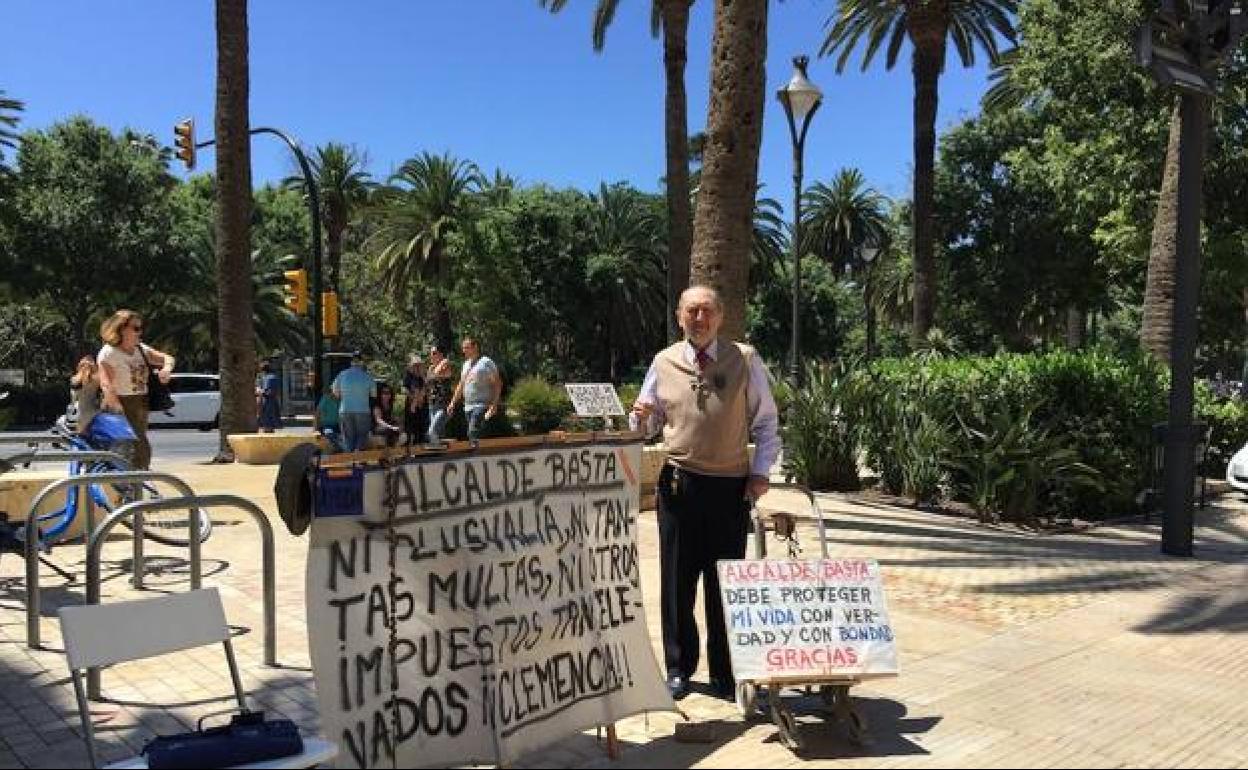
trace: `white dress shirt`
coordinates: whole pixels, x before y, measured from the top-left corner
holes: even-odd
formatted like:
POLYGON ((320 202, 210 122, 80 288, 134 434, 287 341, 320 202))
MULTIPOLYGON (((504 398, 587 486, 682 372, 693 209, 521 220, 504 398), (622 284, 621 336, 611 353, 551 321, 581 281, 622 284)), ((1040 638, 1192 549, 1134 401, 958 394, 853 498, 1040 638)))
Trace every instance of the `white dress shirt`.
MULTIPOLYGON (((778 411, 771 392, 768 376, 759 356, 755 355, 749 359, 749 377, 747 387, 747 400, 750 419, 750 436, 755 446, 755 452, 750 471, 751 475, 767 477, 780 451, 781 443, 778 433, 778 411)), ((660 431, 666 419, 664 410, 657 394, 657 370, 653 361, 641 387, 636 403, 649 405, 653 408, 646 430, 646 436, 652 436, 660 431)), ((692 366, 697 366, 697 349, 686 340, 683 352, 685 361, 692 366)), ((717 360, 718 340, 714 340, 706 347, 706 352, 712 361, 717 360)), ((630 429, 639 431, 640 423, 637 414, 629 412, 630 429)))

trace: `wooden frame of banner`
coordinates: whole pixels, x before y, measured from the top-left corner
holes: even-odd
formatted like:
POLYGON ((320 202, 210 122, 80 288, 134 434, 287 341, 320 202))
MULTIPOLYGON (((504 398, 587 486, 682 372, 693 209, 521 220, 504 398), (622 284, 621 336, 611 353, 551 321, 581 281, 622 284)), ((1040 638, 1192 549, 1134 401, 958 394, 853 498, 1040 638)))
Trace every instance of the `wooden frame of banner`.
POLYGON ((621 443, 644 439, 644 434, 638 431, 614 431, 574 432, 555 431, 543 435, 490 439, 484 439, 475 446, 469 441, 448 441, 441 448, 420 445, 325 455, 320 458, 320 467, 347 466, 358 464, 377 464, 385 460, 393 461, 411 458, 421 458, 448 455, 478 454, 486 455, 513 451, 519 449, 608 441, 621 443))
POLYGON ((606 731, 606 753, 609 760, 616 761, 620 758, 619 740, 616 729, 615 723, 611 723, 607 725, 599 725, 597 732, 597 740, 601 741, 604 727, 606 731))

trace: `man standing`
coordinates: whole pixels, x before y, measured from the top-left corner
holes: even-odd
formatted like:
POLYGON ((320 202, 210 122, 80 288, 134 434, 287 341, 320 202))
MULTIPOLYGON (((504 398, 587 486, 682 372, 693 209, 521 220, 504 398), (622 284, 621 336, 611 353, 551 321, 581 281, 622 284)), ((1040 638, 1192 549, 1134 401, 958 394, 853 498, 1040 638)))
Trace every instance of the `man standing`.
POLYGON ((462 366, 460 379, 451 398, 447 411, 448 416, 453 414, 458 403, 462 400, 468 425, 468 440, 474 442, 479 440, 481 430, 485 422, 492 418, 498 409, 502 391, 502 382, 497 366, 490 358, 481 355, 479 345, 475 339, 469 337, 463 339, 461 347, 465 360, 462 366))
POLYGON ((717 338, 723 319, 723 302, 714 288, 693 285, 682 294, 676 314, 686 339, 656 354, 629 419, 634 429, 645 424, 648 434, 661 428, 668 457, 658 481, 658 514, 661 554, 661 616, 668 689, 676 699, 688 694, 689 679, 698 666, 700 641, 694 611, 699 576, 703 580, 706 615, 707 651, 711 689, 718 697, 733 698, 735 691, 716 566, 718 560, 744 558, 749 524, 749 498, 758 498, 768 490, 769 471, 779 452, 778 416, 765 369, 752 347, 717 338), (752 464, 746 446, 752 437, 757 447, 752 464))
POLYGON ((356 351, 352 356, 351 366, 338 374, 331 386, 331 390, 340 403, 339 410, 339 423, 343 438, 342 447, 344 452, 355 452, 367 449, 372 427, 372 417, 370 407, 370 399, 376 397, 376 384, 374 378, 367 372, 362 352, 356 351))

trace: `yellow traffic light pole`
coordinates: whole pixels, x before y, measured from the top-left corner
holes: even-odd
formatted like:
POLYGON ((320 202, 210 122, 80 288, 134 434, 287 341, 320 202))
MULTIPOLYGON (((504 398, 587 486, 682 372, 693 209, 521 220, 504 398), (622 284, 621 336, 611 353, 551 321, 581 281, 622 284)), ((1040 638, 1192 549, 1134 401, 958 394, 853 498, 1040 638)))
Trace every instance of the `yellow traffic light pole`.
MULTIPOLYGON (((322 248, 319 192, 309 161, 297 143, 280 130, 268 126, 250 129, 249 135, 272 134, 282 140, 293 153, 298 163, 305 182, 312 225, 311 294, 316 300, 310 303, 310 312, 313 331, 313 403, 319 403, 323 388, 323 362, 324 330, 322 320, 323 287, 322 282, 322 248)), ((194 141, 194 120, 189 118, 175 125, 175 143, 178 149, 177 155, 191 171, 195 164, 195 150, 215 145, 215 138, 198 143, 194 141)), ((335 302, 335 322, 337 319, 337 307, 335 302)))

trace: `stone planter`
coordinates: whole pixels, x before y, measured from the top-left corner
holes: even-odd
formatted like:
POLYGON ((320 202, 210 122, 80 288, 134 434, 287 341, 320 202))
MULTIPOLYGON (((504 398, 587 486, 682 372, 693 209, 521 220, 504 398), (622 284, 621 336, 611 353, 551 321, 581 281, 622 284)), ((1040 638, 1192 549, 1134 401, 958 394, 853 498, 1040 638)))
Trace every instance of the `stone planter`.
POLYGON ((231 434, 226 438, 235 455, 236 461, 247 464, 260 465, 269 465, 278 464, 288 451, 302 444, 317 444, 324 450, 327 445, 318 435, 311 433, 261 433, 231 434))

